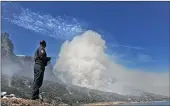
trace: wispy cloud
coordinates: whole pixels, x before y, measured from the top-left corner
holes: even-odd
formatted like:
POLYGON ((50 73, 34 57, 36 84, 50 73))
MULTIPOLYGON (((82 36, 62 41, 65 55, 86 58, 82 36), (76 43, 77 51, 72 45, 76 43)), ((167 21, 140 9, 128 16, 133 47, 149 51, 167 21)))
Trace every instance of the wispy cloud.
POLYGON ((118 63, 125 64, 135 64, 132 60, 124 59, 129 56, 124 54, 119 54, 115 52, 109 57, 112 59, 114 60, 112 61, 117 61, 118 63))
MULTIPOLYGON (((22 28, 27 29, 34 32, 57 39, 59 39, 66 40, 71 39, 75 36, 78 35, 86 30, 86 25, 85 27, 83 22, 82 24, 78 19, 69 17, 67 16, 57 16, 55 17, 49 14, 44 14, 32 11, 32 10, 24 8, 19 5, 15 3, 7 2, 9 3, 2 3, 3 7, 2 5, 3 11, 2 18, 22 28)), ((110 54, 112 55, 114 55, 114 59, 122 63, 134 64, 135 62, 129 58, 132 53, 131 50, 144 50, 144 48, 125 45, 116 44, 117 41, 113 38, 110 38, 109 33, 107 37, 107 32, 98 31, 102 33, 103 34, 101 34, 103 38, 111 40, 114 44, 106 42, 107 46, 107 49, 111 51, 110 54), (123 50, 123 55, 119 53, 114 49, 119 48, 123 50), (118 54, 111 54, 114 52, 113 51, 118 54), (124 51, 124 48, 128 48, 126 49, 124 51)), ((150 57, 145 55, 138 55, 137 58, 134 54, 133 56, 139 60, 136 62, 148 62, 154 59, 148 59, 152 57, 150 57)))
POLYGON ((139 63, 144 62, 144 60, 148 62, 150 61, 149 58, 152 58, 151 56, 149 57, 149 55, 147 55, 148 57, 145 56, 145 58, 146 58, 149 60, 144 59, 143 60, 144 55, 141 55, 141 57, 138 55, 139 53, 142 54, 141 52, 146 49, 143 49, 145 48, 133 46, 123 45, 116 43, 118 44, 111 44, 111 47, 116 50, 117 48, 121 50, 121 52, 119 54, 115 52, 116 53, 113 53, 115 59, 119 62, 123 64, 125 63, 126 64, 135 64, 139 63), (132 51, 136 50, 135 51, 135 52, 132 51), (122 53, 123 51, 123 55, 122 53))
POLYGON ((123 50, 124 54, 123 56, 122 53, 118 54, 119 53, 113 53, 114 57, 114 59, 118 61, 119 62, 127 64, 134 64, 149 63, 155 62, 158 61, 154 59, 151 55, 143 53, 143 50, 145 50, 144 48, 140 47, 129 46, 125 45, 113 44, 112 47, 121 48, 119 49, 128 48, 123 50), (138 52, 133 52, 133 50, 135 50, 138 52))
POLYGON ((58 16, 54 17, 50 15, 45 15, 31 11, 30 9, 26 9, 21 7, 19 14, 18 12, 13 14, 12 17, 8 18, 9 17, 4 17, 4 19, 6 19, 12 23, 23 28, 28 29, 37 33, 39 33, 48 36, 58 39, 64 39, 64 40, 72 38, 78 34, 85 31, 85 27, 84 29, 83 26, 76 18, 72 18, 67 16, 62 16, 64 17, 58 16))
POLYGON ((121 47, 131 49, 143 50, 145 48, 139 47, 130 46, 124 45, 111 45, 114 47, 121 47))
POLYGON ((157 61, 153 59, 150 55, 142 53, 139 53, 137 56, 137 57, 138 62, 154 62, 157 61))

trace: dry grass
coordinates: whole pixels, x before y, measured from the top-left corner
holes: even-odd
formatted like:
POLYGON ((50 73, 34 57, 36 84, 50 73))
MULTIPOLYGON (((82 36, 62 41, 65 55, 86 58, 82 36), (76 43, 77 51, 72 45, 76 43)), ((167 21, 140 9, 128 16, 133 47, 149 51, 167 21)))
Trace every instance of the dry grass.
MULTIPOLYGON (((31 100, 21 99, 23 98, 11 99, 2 99, 1 97, 0 101, 1 99, 1 103, 2 106, 69 106, 65 104, 51 104, 44 102, 31 100), (4 105, 2 105, 2 104, 6 104, 4 105)), ((124 103, 126 102, 100 102, 98 103, 94 103, 84 104, 79 105, 81 106, 108 106, 119 105, 124 103)))
MULTIPOLYGON (((2 99, 1 97, 0 101, 1 99, 1 103, 2 106, 68 106, 65 104, 51 104, 43 102, 31 100, 21 99, 23 98, 13 99, 2 99), (4 105, 2 105, 2 104, 6 104, 4 105)), ((82 104, 79 106, 107 106, 110 105, 108 106, 114 105, 118 105, 124 103, 122 102, 102 102, 100 103, 96 103, 82 104)))
POLYGON ((19 98, 15 99, 8 99, 4 98, 6 99, 1 99, 1 105, 4 104, 7 106, 59 106, 57 105, 53 104, 55 105, 51 104, 50 104, 38 101, 30 100, 23 99, 19 98))

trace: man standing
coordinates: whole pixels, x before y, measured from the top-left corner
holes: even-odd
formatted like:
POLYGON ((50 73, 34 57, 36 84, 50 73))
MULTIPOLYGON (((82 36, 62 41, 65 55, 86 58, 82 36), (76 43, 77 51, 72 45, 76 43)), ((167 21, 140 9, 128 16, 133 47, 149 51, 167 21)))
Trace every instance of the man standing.
POLYGON ((39 88, 42 86, 44 74, 45 68, 47 65, 49 61, 50 63, 51 58, 49 56, 48 58, 45 50, 46 44, 47 43, 43 40, 41 41, 40 42, 40 47, 36 50, 34 60, 35 58, 34 71, 34 77, 33 90, 32 99, 34 100, 39 99, 39 88))

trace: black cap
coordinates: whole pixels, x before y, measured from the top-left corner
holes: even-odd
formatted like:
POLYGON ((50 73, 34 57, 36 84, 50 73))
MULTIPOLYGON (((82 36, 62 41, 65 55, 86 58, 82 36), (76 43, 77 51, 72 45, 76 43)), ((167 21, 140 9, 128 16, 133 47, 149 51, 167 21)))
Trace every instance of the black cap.
POLYGON ((41 40, 40 43, 40 45, 46 45, 46 44, 45 40, 41 40))

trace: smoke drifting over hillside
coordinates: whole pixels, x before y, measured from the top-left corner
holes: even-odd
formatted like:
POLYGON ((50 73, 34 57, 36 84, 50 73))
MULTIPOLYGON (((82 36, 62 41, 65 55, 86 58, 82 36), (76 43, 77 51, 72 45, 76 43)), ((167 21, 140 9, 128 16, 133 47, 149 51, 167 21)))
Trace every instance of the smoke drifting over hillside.
POLYGON ((8 81, 8 86, 10 87, 11 86, 12 76, 20 71, 21 71, 21 67, 17 64, 11 61, 5 60, 2 60, 6 62, 3 62, 2 66, 1 70, 2 68, 2 74, 8 75, 9 76, 8 81))
POLYGON ((84 33, 80 36, 78 36, 74 37, 72 41, 65 41, 61 48, 60 52, 59 57, 56 61, 55 67, 55 71, 60 79, 64 82, 67 83, 99 90, 112 92, 122 94, 124 95, 129 94, 135 94, 131 88, 136 89, 137 89, 157 94, 168 95, 169 93, 169 79, 168 72, 166 73, 154 73, 138 71, 129 70, 121 65, 116 63, 115 61, 110 59, 109 56, 104 51, 106 47, 105 42, 99 34, 93 31, 89 30, 84 33))

